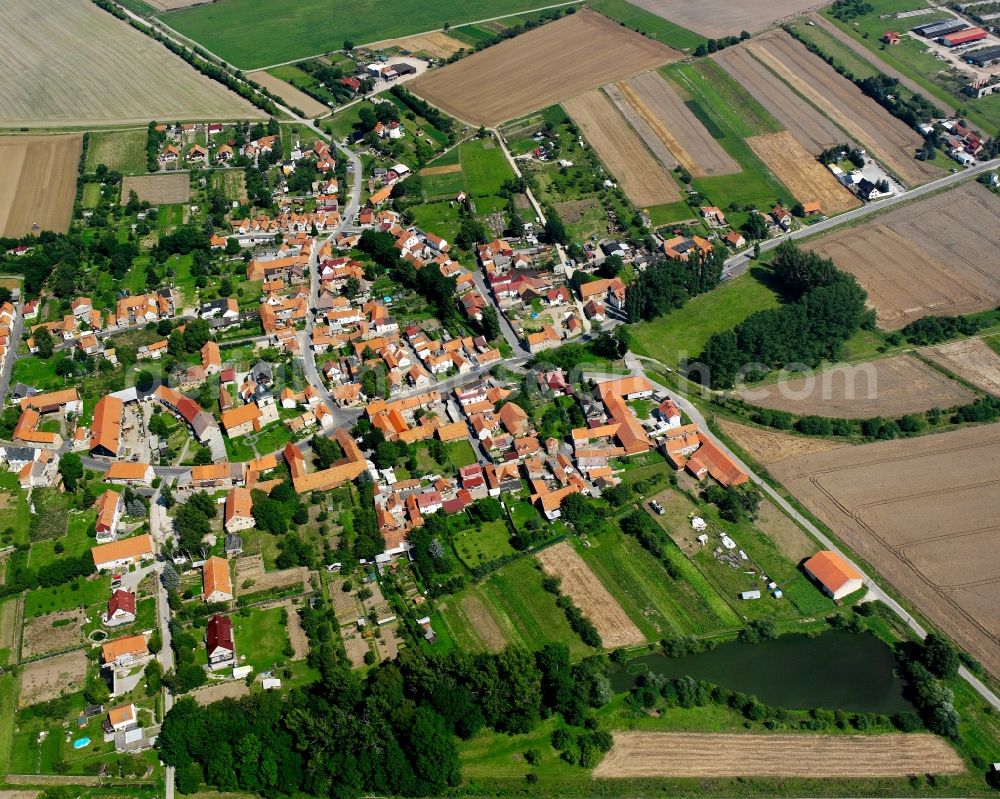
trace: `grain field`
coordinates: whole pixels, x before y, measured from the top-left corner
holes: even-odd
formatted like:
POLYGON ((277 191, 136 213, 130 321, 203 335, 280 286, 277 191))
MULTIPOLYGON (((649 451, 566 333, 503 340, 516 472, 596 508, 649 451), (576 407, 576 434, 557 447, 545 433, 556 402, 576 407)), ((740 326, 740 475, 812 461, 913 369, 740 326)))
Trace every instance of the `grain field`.
POLYGON ((981 339, 974 338, 943 345, 923 351, 925 355, 960 377, 978 387, 1000 397, 1000 355, 981 339))
POLYGON ((330 108, 291 84, 263 70, 247 73, 247 78, 256 82, 291 106, 297 107, 303 111, 305 116, 314 118, 330 112, 330 108))
MULTIPOLYGON (((77 171, 82 149, 82 136, 78 134, 53 136, 24 136, 0 138, 0 235, 18 237, 47 229, 62 234, 68 230, 75 196, 77 171)), ((5 91, 0 84, 0 95, 5 91)))

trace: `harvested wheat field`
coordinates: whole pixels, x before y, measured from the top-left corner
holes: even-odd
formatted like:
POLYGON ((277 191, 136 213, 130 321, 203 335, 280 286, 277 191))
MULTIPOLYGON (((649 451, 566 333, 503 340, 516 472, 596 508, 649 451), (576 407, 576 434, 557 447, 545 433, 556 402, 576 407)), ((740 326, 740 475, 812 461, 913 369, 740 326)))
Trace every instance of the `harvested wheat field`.
POLYGON ((981 339, 974 338, 947 344, 924 350, 923 354, 970 383, 995 395, 1000 396, 1000 355, 981 339))
POLYGON ((698 118, 690 111, 676 91, 657 72, 648 72, 617 84, 618 88, 640 116, 662 141, 675 158, 695 177, 725 175, 741 172, 739 165, 725 152, 698 118))
POLYGON ((862 419, 881 415, 892 417, 929 410, 935 407, 945 409, 970 403, 976 398, 976 394, 911 355, 904 354, 859 364, 841 365, 821 373, 788 379, 772 385, 748 388, 737 393, 740 398, 751 404, 801 415, 816 414, 830 417, 862 419))
POLYGON ((330 108, 297 88, 293 85, 263 70, 247 73, 247 78, 254 81, 280 98, 287 104, 303 111, 305 116, 312 118, 318 117, 330 112, 330 108))
POLYGON ((856 227, 845 229, 807 244, 808 248, 834 260, 838 267, 854 274, 869 294, 869 303, 876 309, 879 326, 885 329, 898 329, 918 318, 928 315, 957 315, 994 308, 1000 298, 1000 198, 978 183, 970 182, 946 192, 892 210, 856 227))
POLYGON ((606 95, 598 88, 564 102, 563 107, 579 127, 583 135, 594 149, 606 168, 617 181, 630 201, 640 208, 673 202, 681 198, 680 189, 663 166, 651 155, 635 132, 618 112, 606 95))
POLYGON ((664 140, 629 101, 624 92, 619 87, 623 84, 606 84, 603 89, 607 96, 612 101, 619 112, 661 164, 668 169, 673 170, 680 163, 664 142, 664 140))
POLYGON ((154 205, 185 203, 190 199, 190 175, 186 172, 169 173, 141 176, 128 176, 123 179, 122 186, 121 204, 127 204, 131 191, 135 191, 140 201, 146 201, 154 205))
POLYGON ((942 170, 929 162, 916 161, 914 154, 923 143, 922 136, 901 121, 892 116, 853 84, 783 31, 771 31, 747 45, 753 54, 776 73, 788 84, 835 122, 903 181, 911 185, 922 183, 942 174, 942 170))
POLYGON ((201 706, 206 706, 227 698, 238 699, 249 694, 250 689, 243 680, 228 680, 210 684, 192 691, 188 694, 201 706))
POLYGON ((0 49, 5 54, 0 63, 0 125, 10 127, 80 126, 90 124, 148 123, 152 119, 236 119, 263 118, 265 114, 234 93, 202 75, 157 42, 87 0, 64 0, 58 4, 58 13, 43 13, 34 0, 5 0, 3 26, 0 30, 0 49))
POLYGON ((707 0, 631 0, 632 4, 711 39, 740 34, 743 29, 753 33, 769 27, 771 23, 797 15, 821 5, 814 0, 707 0))
POLYGON ((52 652, 64 651, 81 643, 81 631, 86 618, 84 611, 78 608, 70 611, 60 611, 28 619, 24 624, 21 659, 29 659, 52 652))
POLYGON ((571 224, 580 222, 588 211, 596 211, 601 208, 595 199, 586 199, 582 200, 567 201, 553 204, 561 220, 571 224))
POLYGON ((846 134, 832 121, 790 89, 778 76, 752 55, 745 45, 737 45, 716 53, 712 57, 772 115, 802 146, 805 150, 814 156, 835 145, 848 142, 846 134))
POLYGON ((18 237, 43 230, 63 233, 68 230, 75 198, 77 170, 82 150, 82 134, 53 136, 24 136, 0 138, 0 236, 18 237))
POLYGON ((746 138, 746 142, 754 152, 792 193, 795 199, 803 203, 819 202, 822 214, 832 215, 861 206, 862 202, 837 180, 828 169, 821 164, 787 131, 746 138))
POLYGON ((1000 423, 914 438, 870 444, 787 459, 769 467, 770 472, 854 551, 917 607, 920 612, 984 664, 994 676, 1000 676, 1000 552, 996 546, 1000 513, 1000 423))
POLYGON ((24 666, 21 676, 21 687, 18 705, 22 707, 56 698, 64 693, 72 693, 81 689, 84 683, 88 661, 85 649, 80 649, 68 653, 32 662, 24 666))
POLYGON ((567 540, 535 553, 546 574, 558 577, 561 581, 560 589, 563 594, 569 596, 586 617, 592 621, 602 639, 603 645, 607 650, 644 643, 646 638, 567 540))
POLYGON ((423 52, 438 59, 446 59, 458 51, 464 49, 469 49, 469 45, 443 32, 434 32, 392 40, 387 40, 368 45, 368 49, 374 50, 395 47, 414 53, 419 53, 423 52))
POLYGON ((408 84, 410 90, 452 115, 469 123, 493 126, 599 86, 677 60, 681 55, 675 50, 622 27, 606 17, 584 8, 575 13, 484 50, 441 69, 420 76, 408 84))
POLYGON ((766 466, 791 458, 843 448, 849 445, 828 440, 784 433, 770 429, 742 424, 719 418, 717 424, 722 433, 732 442, 759 463, 766 466))
POLYGON ((739 777, 800 777, 816 779, 843 777, 882 777, 933 774, 958 774, 966 771, 963 761, 942 738, 929 734, 846 735, 728 734, 656 732, 616 732, 614 736, 614 746, 592 773, 597 778, 701 777, 708 778, 739 777))
POLYGON ((422 176, 431 176, 456 173, 462 171, 462 167, 460 163, 453 164, 448 164, 432 167, 426 167, 420 170, 419 174, 422 176))

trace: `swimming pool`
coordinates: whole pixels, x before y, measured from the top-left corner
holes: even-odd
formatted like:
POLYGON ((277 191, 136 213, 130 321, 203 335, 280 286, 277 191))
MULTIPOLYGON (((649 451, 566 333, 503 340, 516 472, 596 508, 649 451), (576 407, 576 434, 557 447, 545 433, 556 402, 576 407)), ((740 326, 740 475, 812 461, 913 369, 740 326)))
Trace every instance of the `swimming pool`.
POLYGON ((87 746, 90 742, 90 738, 88 737, 78 739, 73 742, 73 749, 81 749, 87 746))

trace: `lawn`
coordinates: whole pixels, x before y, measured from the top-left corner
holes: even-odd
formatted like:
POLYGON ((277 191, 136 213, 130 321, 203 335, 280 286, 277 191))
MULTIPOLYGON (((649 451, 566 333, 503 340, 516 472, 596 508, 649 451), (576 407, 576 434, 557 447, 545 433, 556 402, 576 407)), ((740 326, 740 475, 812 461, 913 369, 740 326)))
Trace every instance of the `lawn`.
POLYGON ((462 170, 466 177, 469 193, 474 197, 497 195, 503 183, 515 176, 502 151, 493 140, 475 139, 459 146, 462 170))
POLYGON ((69 506, 72 496, 61 493, 55 489, 37 488, 33 490, 31 503, 35 509, 29 523, 29 535, 33 543, 45 539, 55 539, 63 537, 67 530, 69 506))
POLYGON ((506 523, 502 520, 491 522, 486 522, 478 529, 471 529, 465 530, 453 536, 453 547, 458 558, 470 569, 515 553, 509 542, 510 537, 506 523))
POLYGON ((249 434, 233 439, 226 436, 224 440, 228 456, 232 462, 247 461, 262 455, 280 450, 290 441, 296 438, 286 425, 279 423, 265 428, 259 432, 249 434))
POLYGON ((9 771, 8 765, 10 761, 16 705, 17 688, 19 677, 14 672, 8 671, 0 676, 0 767, 5 773, 9 771))
POLYGON ((17 474, 12 472, 0 472, 0 531, 12 530, 13 535, 12 542, 18 544, 28 544, 28 533, 30 517, 30 511, 25 492, 20 488, 17 474))
POLYGON ((42 390, 51 390, 63 388, 67 386, 66 379, 56 374, 55 367, 57 362, 56 358, 45 360, 31 356, 17 358, 12 371, 11 385, 20 382, 42 390))
MULTIPOLYGON (((453 199, 462 191, 467 191, 467 181, 464 172, 458 171, 441 174, 422 176, 421 180, 424 194, 427 199, 444 198, 453 199)), ((420 205, 412 209, 416 212, 420 210, 420 205)))
POLYGON ((97 207, 100 202, 101 196, 101 184, 94 182, 83 184, 82 193, 82 204, 84 208, 92 209, 97 207))
POLYGON ((136 130, 94 132, 89 134, 86 162, 86 169, 88 173, 94 172, 99 164, 103 164, 110 170, 118 171, 126 174, 145 173, 147 161, 146 154, 147 132, 145 128, 136 130))
POLYGON ((623 0, 591 0, 588 4, 592 9, 622 23, 629 28, 638 30, 647 36, 677 49, 692 51, 705 42, 703 37, 656 15, 635 6, 623 0))
POLYGON ((29 564, 33 569, 47 564, 60 557, 68 558, 80 556, 95 545, 95 541, 88 533, 93 529, 97 511, 92 508, 82 512, 71 512, 68 517, 68 527, 66 536, 61 538, 53 538, 37 541, 32 544, 29 556, 29 564), (61 544, 64 551, 58 554, 55 549, 57 543, 61 544))
POLYGON ((252 665, 257 674, 270 669, 280 661, 287 661, 289 656, 284 653, 288 644, 286 629, 281 623, 281 608, 274 608, 267 610, 253 609, 246 616, 241 612, 232 616, 234 641, 240 665, 252 665))
POLYGON ((258 0, 221 0, 217 2, 159 15, 164 22, 232 64, 244 70, 300 59, 341 48, 345 39, 359 45, 491 17, 521 12, 545 5, 534 0, 474 0, 460 4, 447 0, 398 0, 389 12, 378 0, 357 0, 351 3, 332 4, 327 0, 304 0, 295 4, 262 3, 258 0))
POLYGON ((460 207, 458 203, 443 202, 420 204, 411 208, 415 225, 424 231, 434 233, 449 242, 454 242, 460 226, 460 207))
POLYGON ((91 579, 78 578, 70 582, 47 588, 40 588, 29 591, 25 599, 24 616, 28 618, 61 610, 69 610, 80 607, 84 608, 106 600, 109 593, 109 583, 106 577, 98 575, 91 579))
POLYGON ((693 360, 702 352, 705 344, 713 333, 731 328, 753 312, 778 306, 778 297, 770 288, 749 273, 725 282, 715 289, 692 299, 684 306, 652 321, 632 325, 628 330, 636 352, 656 359, 672 367, 678 364, 685 358, 693 360))
POLYGON ((447 443, 445 446, 448 457, 452 464, 457 468, 461 468, 476 463, 477 459, 471 445, 468 440, 461 440, 447 443))

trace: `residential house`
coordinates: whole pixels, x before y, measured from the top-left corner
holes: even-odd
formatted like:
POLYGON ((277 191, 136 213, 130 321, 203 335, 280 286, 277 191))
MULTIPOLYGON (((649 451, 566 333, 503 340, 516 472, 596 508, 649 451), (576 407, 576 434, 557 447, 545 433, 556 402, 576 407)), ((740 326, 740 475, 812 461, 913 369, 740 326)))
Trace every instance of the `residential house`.
POLYGON ((114 669, 121 668, 127 668, 144 663, 149 659, 150 655, 145 635, 139 634, 116 639, 104 643, 101 650, 101 660, 105 667, 114 669))
POLYGON ((255 527, 255 521, 252 511, 252 504, 251 489, 243 487, 234 487, 227 495, 225 503, 224 522, 226 531, 231 533, 241 530, 249 529, 255 527))
POLYGON ((205 639, 207 652, 209 669, 213 671, 235 665, 235 649, 233 637, 232 623, 229 618, 220 614, 216 614, 211 619, 206 627, 205 639))
POLYGON ((218 556, 212 556, 205 561, 203 567, 203 600, 208 603, 232 601, 233 597, 233 591, 228 561, 218 556))
POLYGON ((136 594, 116 588, 112 593, 101 619, 103 625, 108 627, 119 626, 133 623, 136 618, 136 594))
POLYGON ((95 567, 99 571, 115 571, 139 563, 144 560, 153 560, 154 552, 151 537, 147 534, 136 536, 93 547, 91 552, 95 567))
POLYGON ((96 531, 96 540, 99 544, 106 543, 115 539, 119 522, 124 508, 124 503, 120 494, 109 489, 102 493, 96 503, 97 514, 95 527, 96 531))

